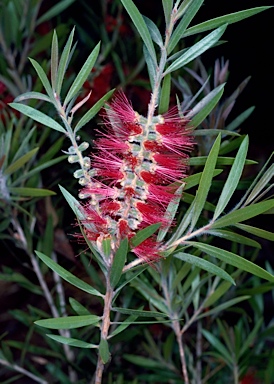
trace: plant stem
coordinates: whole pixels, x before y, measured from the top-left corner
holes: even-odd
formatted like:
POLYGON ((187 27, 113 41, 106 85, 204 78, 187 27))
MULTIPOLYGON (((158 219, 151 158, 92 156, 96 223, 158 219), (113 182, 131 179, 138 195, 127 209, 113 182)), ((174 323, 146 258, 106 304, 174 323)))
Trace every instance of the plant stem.
POLYGON ((185 384, 190 384, 187 370, 187 365, 186 361, 185 354, 182 337, 183 337, 181 333, 180 326, 180 324, 178 320, 175 320, 173 323, 173 327, 177 342, 179 347, 179 351, 182 368, 182 372, 184 379, 185 384))
POLYGON ((177 10, 175 6, 170 16, 170 20, 166 30, 165 39, 165 43, 161 47, 161 54, 159 64, 156 68, 155 73, 156 73, 155 78, 154 86, 152 92, 150 102, 148 107, 147 124, 149 126, 153 117, 159 99, 159 95, 161 82, 164 76, 163 76, 167 60, 167 52, 168 46, 173 29, 176 22, 177 10))
MULTIPOLYGON (((102 320, 100 341, 101 340, 107 340, 109 331, 110 323, 110 314, 113 295, 114 292, 112 287, 110 283, 110 269, 108 269, 108 272, 106 276, 106 293, 104 299, 104 308, 102 320)), ((97 364, 95 376, 95 384, 101 384, 102 382, 102 378, 105 364, 102 359, 99 352, 97 363, 97 364)))
POLYGON ((21 373, 30 378, 34 381, 39 383, 41 384, 45 384, 49 383, 47 381, 42 379, 35 375, 23 368, 16 364, 12 364, 7 361, 3 359, 0 359, 0 364, 4 366, 8 367, 16 371, 17 372, 21 373))

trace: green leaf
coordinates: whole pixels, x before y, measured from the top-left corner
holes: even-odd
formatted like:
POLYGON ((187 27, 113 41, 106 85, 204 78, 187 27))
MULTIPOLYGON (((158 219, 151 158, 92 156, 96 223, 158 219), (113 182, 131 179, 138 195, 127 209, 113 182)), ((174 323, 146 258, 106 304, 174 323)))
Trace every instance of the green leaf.
POLYGON ((134 323, 134 321, 139 317, 135 315, 129 315, 127 319, 118 326, 110 335, 110 337, 114 337, 115 336, 123 331, 132 324, 134 323))
POLYGON ((164 78, 161 90, 159 108, 159 114, 163 114, 164 113, 168 111, 170 99, 171 81, 171 75, 169 74, 167 74, 164 78))
POLYGON ((6 176, 7 175, 10 175, 17 171, 19 169, 24 165, 36 154, 39 149, 40 148, 35 148, 28 152, 6 168, 4 172, 6 176))
POLYGON ((224 32, 226 28, 227 25, 224 25, 215 30, 195 44, 184 53, 169 66, 166 70, 164 74, 166 74, 174 71, 184 66, 193 60, 214 45, 220 38, 224 32))
POLYGON ((155 65, 157 63, 155 50, 154 47, 148 28, 143 18, 138 9, 135 5, 132 0, 121 0, 122 3, 132 20, 139 34, 147 48, 148 51, 155 65))
POLYGON ((218 27, 226 23, 231 24, 239 21, 254 15, 263 11, 271 8, 271 6, 265 6, 263 7, 258 7, 245 10, 218 17, 199 24, 192 27, 188 28, 184 34, 184 37, 199 33, 201 33, 218 27))
POLYGON ((75 28, 73 28, 68 39, 66 44, 61 55, 61 56, 58 68, 56 86, 56 92, 58 96, 61 92, 61 88, 63 83, 64 77, 68 64, 70 56, 71 49, 74 33, 75 28))
POLYGON ((204 207, 207 197, 212 181, 213 175, 215 168, 219 151, 221 139, 221 136, 219 135, 216 140, 212 147, 207 159, 201 178, 199 186, 193 203, 192 210, 192 215, 190 231, 194 228, 204 207))
POLYGON ((229 132, 225 131, 222 129, 195 129, 197 130, 193 131, 192 135, 196 137, 197 136, 216 136, 220 133, 221 133, 223 137, 228 136, 234 136, 241 137, 241 135, 239 133, 235 132, 229 132))
POLYGON ((38 19, 36 23, 38 25, 44 22, 45 21, 49 20, 60 14, 76 0, 63 0, 58 2, 57 3, 57 4, 53 6, 38 19))
POLYGON ((168 27, 169 21, 170 23, 170 18, 173 6, 173 0, 162 0, 162 4, 164 12, 165 18, 166 27, 168 27))
MULTIPOLYGON (((192 166, 202 165, 205 164, 208 157, 206 156, 201 156, 199 157, 194 157, 190 158, 189 163, 192 166)), ((219 156, 217 160, 217 166, 226 165, 232 165, 234 161, 234 158, 232 157, 223 157, 219 156)), ((245 163, 245 165, 253 165, 257 164, 257 162, 252 160, 246 160, 245 163)))
POLYGON ((78 92, 88 77, 97 59, 99 53, 100 47, 100 41, 95 47, 85 62, 80 71, 73 82, 66 96, 64 101, 64 105, 67 105, 72 98, 77 95, 78 92))
POLYGON ((146 46, 144 44, 143 46, 143 53, 147 66, 151 88, 153 89, 155 84, 156 72, 156 66, 146 46))
POLYGON ((24 114, 34 120, 42 124, 60 132, 65 133, 66 133, 66 130, 59 124, 54 120, 45 114, 31 107, 17 103, 10 103, 9 105, 13 108, 24 114))
POLYGON ((55 159, 48 161, 45 163, 40 163, 42 164, 25 173, 19 176, 14 180, 12 184, 13 186, 18 185, 24 180, 28 179, 32 176, 36 174, 42 170, 47 168, 67 158, 66 154, 55 159))
POLYGON ((274 241, 274 233, 262 229, 247 225, 243 224, 236 224, 236 227, 242 230, 252 234, 259 237, 263 238, 270 241, 274 241))
POLYGON ((78 278, 68 271, 59 265, 50 258, 42 253, 37 251, 35 251, 35 252, 40 259, 51 269, 58 274, 58 275, 71 284, 84 291, 88 293, 96 296, 103 297, 103 295, 98 291, 88 284, 82 280, 78 278))
POLYGON ((122 274, 122 271, 126 261, 128 250, 128 238, 124 238, 121 242, 119 247, 114 257, 110 272, 110 283, 113 288, 117 285, 119 281, 122 274))
POLYGON ((130 239, 130 243, 132 248, 134 248, 141 244, 144 241, 151 236, 160 228, 161 224, 162 223, 155 223, 157 224, 153 224, 137 232, 135 236, 130 239))
POLYGON ((142 16, 146 24, 149 31, 151 37, 154 42, 161 47, 163 47, 163 41, 160 32, 158 28, 152 20, 147 17, 143 15, 144 16, 142 16))
POLYGON ((80 221, 84 219, 84 217, 83 213, 81 209, 81 205, 78 200, 77 200, 64 188, 60 185, 59 186, 59 187, 63 195, 71 208, 80 221))
POLYGON ((147 311, 124 308, 114 307, 111 309, 115 312, 117 312, 128 315, 132 315, 140 317, 168 317, 168 315, 164 313, 153 311, 147 311))
POLYGON ((49 334, 47 334, 48 337, 60 343, 71 346, 75 347, 84 348, 98 348, 98 345, 93 344, 85 342, 84 341, 73 338, 69 338, 57 335, 49 334))
POLYGON ((30 99, 36 99, 45 101, 50 102, 52 102, 52 100, 46 95, 42 93, 38 92, 27 92, 17 96, 14 100, 14 102, 19 102, 24 101, 30 99))
POLYGON ((101 319, 99 316, 93 315, 88 315, 84 316, 70 316, 59 318, 55 318, 39 320, 35 321, 34 324, 47 328, 52 329, 73 329, 91 325, 95 325, 97 326, 101 319))
MULTIPOLYGON (((200 183, 201 175, 202 177, 202 172, 198 172, 200 173, 196 173, 185 178, 184 181, 186 184, 184 188, 185 191, 199 184, 200 183)), ((223 172, 223 170, 219 169, 215 169, 213 173, 213 177, 217 176, 223 172)))
POLYGON ((170 224, 163 228, 159 230, 158 236, 157 237, 157 241, 162 241, 169 230, 170 227, 175 216, 182 197, 182 192, 184 188, 185 184, 185 179, 184 181, 175 192, 174 197, 170 202, 167 208, 165 213, 164 218, 167 218, 170 224))
MULTIPOLYGON (((186 29, 204 2, 204 0, 193 0, 180 22, 172 34, 170 41, 168 45, 168 53, 172 52, 181 38, 184 37, 186 29)), ((182 5, 185 3, 184 1, 182 5)), ((163 0, 164 3, 165 0, 163 0)))
POLYGON ((91 120, 99 111, 103 106, 107 100, 111 97, 114 91, 114 89, 107 93, 98 101, 93 106, 93 107, 86 112, 79 121, 76 126, 74 132, 76 132, 91 120))
POLYGON ((270 181, 274 176, 274 164, 273 164, 265 171, 264 171, 261 177, 257 182, 247 198, 245 204, 248 204, 256 198, 258 198, 259 194, 263 191, 263 189, 267 187, 270 182, 270 181))
POLYGON ((33 197, 38 197, 51 196, 56 194, 55 192, 47 189, 37 188, 14 187, 10 187, 9 190, 11 194, 15 195, 33 197))
POLYGON ((40 64, 33 59, 30 58, 29 60, 30 60, 37 73, 37 74, 43 85, 50 99, 51 99, 53 103, 55 99, 54 96, 52 88, 46 74, 40 64))
POLYGON ((58 50, 58 40, 57 35, 55 29, 53 33, 51 52, 51 81, 52 87, 55 91, 56 89, 56 85, 57 77, 59 53, 58 50))
POLYGON ((248 136, 246 136, 244 140, 243 140, 235 158, 234 162, 232 166, 222 191, 221 196, 220 196, 215 210, 214 215, 212 220, 215 221, 225 209, 231 198, 233 194, 236 189, 242 174, 246 158, 248 147, 248 136))
POLYGON ((242 208, 236 210, 231 212, 220 218, 211 224, 210 225, 210 229, 217 228, 221 228, 227 226, 234 225, 238 223, 259 215, 265 212, 274 207, 274 199, 270 200, 269 200, 261 202, 242 208))
POLYGON ((262 268, 247 260, 233 253, 216 247, 211 245, 195 242, 186 242, 189 244, 201 250, 206 253, 223 261, 235 267, 272 282, 274 282, 274 276, 262 268))
POLYGON ((91 314, 88 309, 86 309, 83 305, 73 298, 70 297, 69 300, 71 306, 74 311, 80 316, 85 315, 89 315, 91 314))
POLYGON ((213 90, 194 106, 189 113, 186 114, 186 118, 190 119, 188 126, 192 128, 193 129, 200 125, 204 120, 211 112, 221 98, 223 94, 225 84, 221 84, 213 90))
POLYGON ((216 275, 225 280, 226 280, 235 285, 235 283, 231 276, 226 272, 225 271, 214 264, 206 260, 196 256, 186 253, 182 252, 178 252, 173 254, 174 257, 191 264, 210 273, 214 275, 216 275))
POLYGON ((222 283, 215 289, 213 293, 209 295, 209 296, 204 303, 204 308, 210 307, 211 306, 221 297, 228 291, 232 284, 227 281, 222 281, 222 283))
POLYGON ((109 347, 108 344, 107 340, 103 339, 101 339, 99 346, 99 354, 104 364, 105 364, 109 361, 110 357, 109 347))
POLYGON ((202 332, 204 336, 214 348, 218 350, 221 355, 223 359, 228 365, 233 366, 234 362, 233 357, 229 351, 221 342, 218 338, 211 333, 204 329, 203 328, 202 332))
POLYGON ((226 131, 233 131, 237 128, 251 115, 255 108, 253 105, 252 107, 251 107, 247 109, 235 118, 232 122, 228 124, 225 128, 226 131))
POLYGON ((261 248, 261 246, 258 242, 253 240, 249 238, 230 231, 222 230, 220 229, 216 230, 212 229, 214 230, 209 230, 208 229, 207 234, 220 237, 226 239, 230 241, 235 242, 246 245, 251 246, 257 248, 261 248))

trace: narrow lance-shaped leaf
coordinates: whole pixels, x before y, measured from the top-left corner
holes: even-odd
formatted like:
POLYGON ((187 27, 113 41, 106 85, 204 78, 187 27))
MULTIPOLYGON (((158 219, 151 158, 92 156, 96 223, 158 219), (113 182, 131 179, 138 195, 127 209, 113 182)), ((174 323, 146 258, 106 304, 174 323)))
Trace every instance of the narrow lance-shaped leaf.
POLYGON ((170 18, 171 14, 173 5, 173 0, 162 0, 162 4, 164 12, 165 17, 165 21, 167 28, 170 20, 170 18))
POLYGON ((232 356, 228 349, 222 344, 220 340, 211 333, 205 330, 202 330, 202 332, 204 336, 214 348, 218 350, 222 357, 226 362, 229 365, 233 366, 234 361, 232 356))
POLYGON ((75 28, 73 28, 70 34, 62 53, 61 56, 58 68, 56 83, 56 91, 57 95, 59 95, 61 91, 62 83, 63 85, 64 76, 67 68, 70 55, 71 49, 74 33, 75 28))
POLYGON ((153 90, 155 83, 156 71, 156 67, 154 62, 145 44, 143 47, 143 52, 144 56, 147 66, 151 87, 153 90))
POLYGON ((13 108, 24 114, 34 120, 42 124, 60 132, 65 133, 66 133, 66 131, 61 125, 51 118, 45 114, 31 107, 17 103, 10 103, 9 105, 13 108))
POLYGON ((110 90, 109 92, 105 94, 102 98, 93 105, 92 108, 87 111, 82 117, 77 124, 75 128, 75 132, 79 131, 79 129, 89 122, 99 111, 103 106, 107 100, 111 97, 114 91, 115 90, 110 90))
POLYGON ((30 58, 29 60, 30 60, 38 75, 38 76, 42 83, 48 95, 52 101, 53 103, 54 101, 54 96, 53 91, 47 76, 40 64, 33 59, 30 58))
POLYGON ((217 258, 235 267, 272 282, 274 282, 274 276, 262 268, 251 262, 233 253, 216 247, 208 244, 193 242, 192 241, 186 243, 193 246, 212 256, 217 258))
POLYGON ((152 235, 160 228, 161 224, 162 223, 155 223, 157 224, 153 224, 137 232, 135 236, 131 238, 130 242, 132 247, 132 248, 136 247, 152 235))
POLYGON ((109 361, 110 357, 109 347, 108 344, 107 340, 106 340, 102 338, 99 345, 99 354, 104 364, 105 364, 109 361))
POLYGON ((128 239, 126 238, 122 240, 121 241, 120 245, 114 256, 113 262, 111 267, 110 276, 110 283, 113 288, 117 285, 119 281, 122 274, 122 271, 125 264, 128 251, 128 239))
POLYGON ((260 179, 256 184, 251 192, 247 198, 245 204, 248 204, 256 198, 268 184, 270 181, 274 176, 274 164, 272 164, 262 175, 260 179))
POLYGON ((52 87, 55 91, 56 87, 57 76, 58 66, 58 58, 59 60, 58 53, 58 40, 57 35, 55 29, 53 33, 51 52, 51 81, 52 87))
POLYGON ((225 280, 226 280, 235 285, 235 283, 231 276, 226 272, 222 269, 214 264, 206 260, 196 256, 183 252, 177 252, 179 253, 174 253, 174 257, 191 264, 212 274, 220 277, 225 280))
POLYGON ((6 168, 4 172, 5 175, 10 175, 15 172, 28 162, 36 154, 39 149, 40 148, 35 148, 33 149, 22 156, 17 160, 6 168))
POLYGON ((216 28, 225 23, 230 24, 234 23, 254 15, 263 11, 271 8, 271 6, 265 6, 261 7, 258 7, 233 13, 215 18, 199 24, 192 27, 188 28, 184 34, 184 37, 203 32, 216 28))
POLYGON ((244 224, 236 224, 236 227, 242 230, 252 234, 259 237, 272 241, 274 241, 274 233, 269 231, 268 231, 258 228, 244 224))
POLYGON ((121 0, 122 3, 132 20, 141 37, 149 52, 154 63, 155 66, 157 62, 155 50, 154 47, 148 28, 143 18, 138 9, 135 5, 132 0, 121 0))
POLYGON ((226 309, 231 307, 240 302, 250 299, 250 296, 246 295, 244 296, 240 296, 230 300, 228 300, 221 304, 213 307, 213 308, 201 314, 196 318, 199 319, 209 316, 214 315, 215 315, 225 310, 226 309))
POLYGON ((63 0, 58 2, 53 6, 38 19, 37 24, 37 25, 40 24, 45 21, 50 20, 56 16, 57 15, 62 14, 60 13, 64 10, 76 0, 63 0))
POLYGON ((171 75, 169 74, 167 74, 164 78, 160 96, 160 101, 158 111, 159 109, 159 114, 163 114, 164 113, 168 111, 170 99, 171 79, 171 75))
POLYGON ((126 308, 113 307, 112 310, 116 312, 123 313, 121 314, 134 315, 140 317, 168 317, 168 315, 164 313, 153 311, 148 311, 138 310, 126 308))
POLYGON ((35 252, 40 259, 51 269, 58 274, 58 275, 71 284, 84 291, 93 295, 98 296, 103 296, 101 293, 91 286, 82 280, 78 278, 68 271, 55 262, 50 258, 42 253, 37 251, 35 251, 35 252))
POLYGON ((157 241, 162 241, 169 230, 169 229, 176 214, 182 195, 183 190, 185 185, 184 181, 176 191, 172 200, 169 204, 165 213, 164 219, 166 217, 169 221, 170 225, 167 226, 159 230, 158 236, 157 237, 157 241))
POLYGON ((245 162, 248 148, 248 136, 246 136, 241 145, 238 151, 233 164, 222 191, 221 196, 220 196, 215 210, 214 215, 212 220, 215 221, 218 217, 224 210, 229 202, 233 194, 236 189, 238 184, 241 177, 245 162))
MULTIPOLYGON (((200 183, 201 175, 202 177, 202 172, 200 172, 189 176, 184 179, 185 184, 186 184, 184 188, 185 191, 193 187, 194 186, 198 185, 200 183)), ((221 169, 215 169, 213 173, 213 177, 217 176, 223 172, 223 170, 221 169)))
POLYGON ((220 237, 221 238, 226 239, 232 242, 236 242, 242 244, 257 248, 261 248, 261 246, 258 242, 254 240, 249 237, 244 236, 234 232, 221 229, 212 229, 208 230, 207 231, 207 235, 211 235, 220 237))
POLYGON ((94 65, 99 53, 100 47, 100 43, 98 43, 93 50, 85 62, 83 66, 73 82, 65 98, 64 105, 67 105, 72 98, 75 97, 88 77, 94 65))
POLYGON ((74 298, 70 297, 69 300, 69 302, 72 308, 75 312, 76 314, 80 316, 85 315, 91 315, 90 311, 87 309, 80 303, 76 300, 74 298))
POLYGON ((84 218, 83 213, 80 208, 81 206, 79 202, 64 188, 61 186, 59 186, 60 189, 63 195, 68 203, 75 214, 79 219, 79 220, 83 220, 84 218))
MULTIPOLYGON (((188 3, 187 11, 183 16, 181 20, 176 28, 172 34, 168 47, 168 53, 172 52, 181 38, 185 36, 184 35, 186 29, 204 2, 204 0, 192 0, 190 5, 188 3)), ((183 2, 182 6, 186 2, 183 2)), ((163 0, 164 3, 165 0, 163 0)))
POLYGON ((84 316, 70 316, 59 318, 54 318, 48 319, 38 320, 34 322, 35 324, 46 328, 53 329, 73 329, 91 325, 97 325, 101 319, 99 316, 93 315, 88 315, 84 316))
POLYGON ((193 129, 197 127, 211 112, 218 102, 222 96, 224 91, 224 88, 225 84, 221 84, 213 90, 201 100, 186 114, 186 118, 190 118, 192 120, 189 124, 193 129))
POLYGON ((274 199, 273 199, 261 202, 242 208, 236 210, 231 212, 215 221, 210 226, 210 228, 220 228, 231 225, 234 225, 238 223, 249 219, 265 212, 274 207, 274 199))
POLYGON ((194 200, 192 210, 192 215, 190 231, 194 228, 204 207, 209 190, 211 185, 214 172, 217 160, 221 140, 221 136, 219 135, 216 140, 212 147, 207 159, 201 178, 197 193, 194 200))
POLYGON ((32 92, 27 92, 22 94, 18 96, 14 99, 14 102, 19 102, 24 101, 30 99, 36 99, 45 101, 50 102, 52 102, 52 100, 46 95, 42 93, 38 92, 34 92, 30 91, 32 92))
POLYGON ((239 127, 247 118, 251 115, 255 108, 253 105, 252 107, 251 107, 247 109, 239 115, 230 123, 225 127, 226 131, 232 131, 239 127))
POLYGON ((38 197, 51 196, 56 194, 55 192, 47 189, 38 188, 22 187, 10 187, 9 191, 10 191, 11 194, 21 196, 34 197, 38 197))
POLYGON ((163 46, 163 41, 160 32, 158 28, 152 20, 147 17, 143 16, 143 18, 147 26, 150 33, 150 35, 152 39, 155 43, 161 47, 163 46))
POLYGON ((84 348, 90 348, 88 349, 94 348, 98 348, 98 345, 93 344, 80 340, 74 338, 70 338, 64 337, 59 335, 47 334, 48 337, 62 344, 63 344, 75 347, 84 348))
POLYGON ((217 29, 212 32, 204 38, 199 41, 199 42, 195 44, 184 53, 169 66, 165 72, 165 74, 169 73, 178 69, 184 66, 193 60, 215 44, 220 38, 224 32, 226 28, 227 25, 223 25, 217 29))

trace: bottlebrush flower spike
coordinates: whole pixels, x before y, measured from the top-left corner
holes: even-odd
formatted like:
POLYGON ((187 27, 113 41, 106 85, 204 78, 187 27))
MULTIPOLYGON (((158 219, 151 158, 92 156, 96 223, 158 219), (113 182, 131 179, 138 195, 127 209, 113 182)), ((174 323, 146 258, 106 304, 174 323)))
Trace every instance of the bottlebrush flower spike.
MULTIPOLYGON (((135 112, 123 93, 119 93, 111 104, 107 106, 104 118, 105 130, 95 142, 97 153, 92 156, 92 176, 80 193, 79 198, 88 198, 88 202, 82 207, 85 218, 83 222, 89 240, 100 242, 107 237, 112 239, 114 249, 123 237, 132 238, 137 231, 155 223, 161 223, 163 228, 171 223, 165 215, 168 204, 175 198, 175 188, 170 184, 184 179, 187 169, 188 154, 193 146, 193 138, 186 129, 186 120, 182 119, 174 109, 166 114, 155 116, 149 120, 135 112)), ((161 244, 152 236, 133 249, 134 254, 146 262, 153 262, 159 260, 161 244)))

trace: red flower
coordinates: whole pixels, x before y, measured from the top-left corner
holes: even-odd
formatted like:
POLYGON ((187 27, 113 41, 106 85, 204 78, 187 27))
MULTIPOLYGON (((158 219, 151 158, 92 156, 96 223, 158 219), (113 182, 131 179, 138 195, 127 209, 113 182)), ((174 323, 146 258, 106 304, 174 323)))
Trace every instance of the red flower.
MULTIPOLYGON (((126 237, 131 238, 138 230, 159 222, 164 227, 172 223, 165 214, 168 205, 175 197, 175 188, 169 184, 181 180, 185 177, 187 164, 186 160, 193 144, 192 138, 186 130, 186 121, 175 114, 174 110, 162 116, 154 116, 151 123, 144 117, 135 112, 123 93, 120 93, 106 109, 104 119, 106 130, 96 142, 97 153, 92 156, 93 173, 94 177, 87 182, 82 192, 82 196, 89 197, 89 201, 83 208, 83 213, 86 218, 83 222, 89 238, 93 240, 98 240, 98 238, 110 237, 114 240, 113 247, 122 238, 126 237)), ((160 258, 161 244, 152 236, 131 250, 146 263, 156 261, 160 258)))

